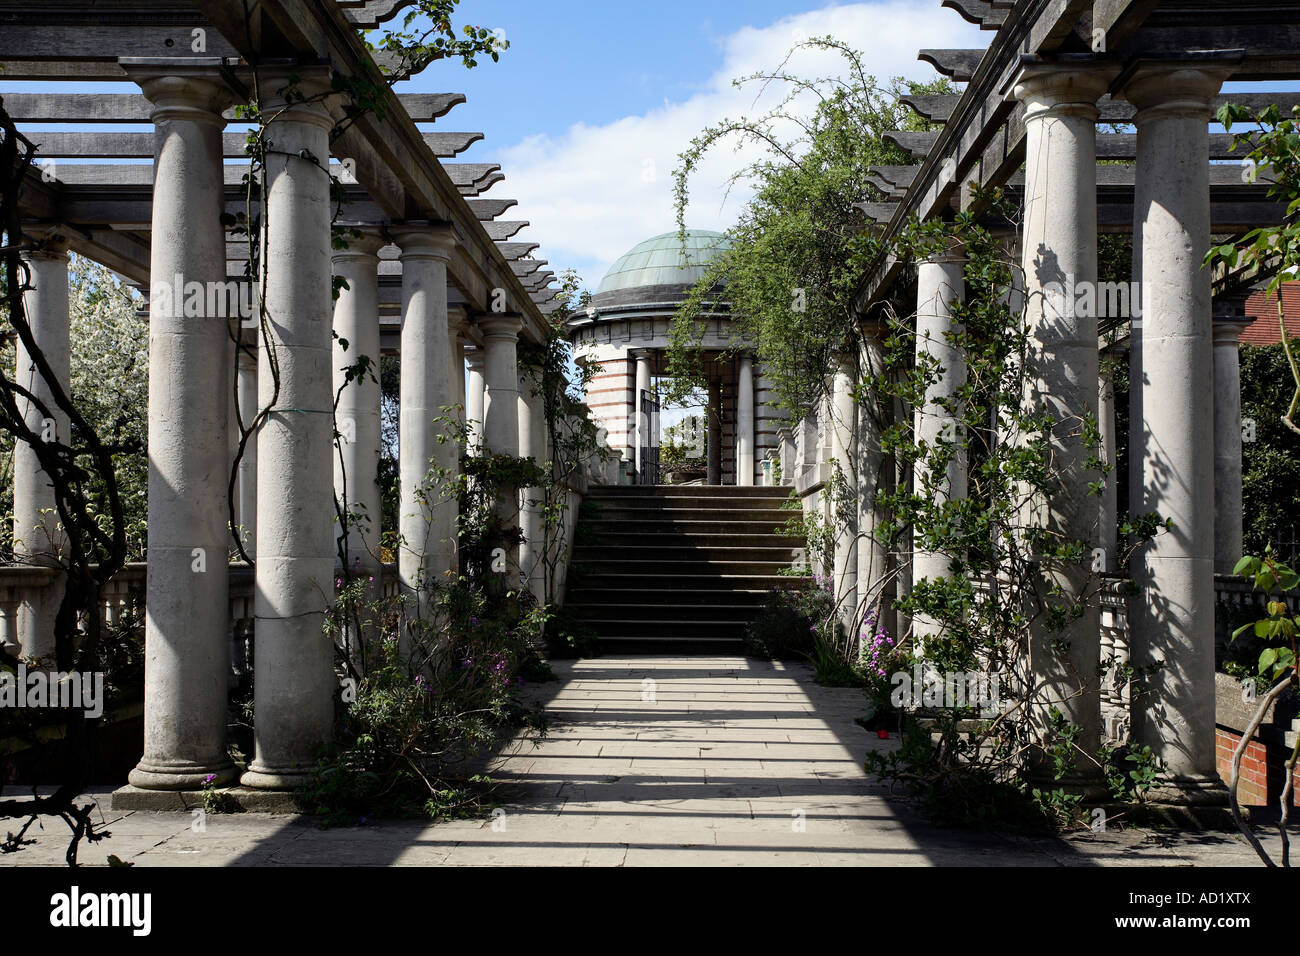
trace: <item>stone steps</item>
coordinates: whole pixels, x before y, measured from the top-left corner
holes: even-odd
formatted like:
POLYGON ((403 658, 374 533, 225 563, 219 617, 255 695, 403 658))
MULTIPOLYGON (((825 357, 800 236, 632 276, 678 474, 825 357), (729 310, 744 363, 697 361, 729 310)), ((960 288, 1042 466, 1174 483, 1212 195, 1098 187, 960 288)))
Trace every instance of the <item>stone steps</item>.
POLYGON ((806 542, 778 532, 795 512, 784 506, 789 492, 781 488, 625 486, 597 489, 583 500, 592 516, 582 518, 565 606, 595 631, 602 650, 624 653, 739 653, 745 632, 770 589, 791 584, 791 577, 782 573, 798 558, 806 542))

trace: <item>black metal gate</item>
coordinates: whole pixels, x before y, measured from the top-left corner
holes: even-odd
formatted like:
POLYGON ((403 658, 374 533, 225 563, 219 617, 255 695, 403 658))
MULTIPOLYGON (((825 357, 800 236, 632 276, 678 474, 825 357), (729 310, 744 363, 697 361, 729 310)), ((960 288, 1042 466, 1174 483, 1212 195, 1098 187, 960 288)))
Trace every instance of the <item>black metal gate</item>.
POLYGON ((639 396, 639 419, 638 440, 640 447, 641 470, 637 478, 639 485, 655 485, 659 483, 659 448, 658 443, 660 406, 657 394, 649 390, 641 390, 639 396))

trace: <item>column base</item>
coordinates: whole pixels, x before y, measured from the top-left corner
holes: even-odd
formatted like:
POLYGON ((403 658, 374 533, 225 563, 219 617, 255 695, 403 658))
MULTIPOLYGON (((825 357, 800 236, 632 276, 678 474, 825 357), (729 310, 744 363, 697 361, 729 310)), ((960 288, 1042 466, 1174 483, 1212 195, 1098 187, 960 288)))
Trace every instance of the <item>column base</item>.
POLYGON ((251 767, 240 778, 240 786, 257 790, 290 791, 299 789, 309 783, 315 767, 280 769, 251 767))
POLYGON ((1144 802, 1152 805, 1215 808, 1225 808, 1229 806, 1229 791, 1218 774, 1184 777, 1160 778, 1144 797, 1144 802))
POLYGON ((1113 801, 1114 797, 1106 783, 1100 776, 1076 774, 1068 774, 1059 779, 1054 779, 1049 772, 1040 776, 1031 774, 1031 779, 1034 785, 1046 791, 1061 790, 1068 794, 1081 797, 1081 803, 1087 806, 1101 805, 1113 801))
POLYGON ((143 761, 127 775, 130 786, 143 790, 166 791, 184 791, 201 789, 212 776, 211 785, 219 787, 226 786, 235 781, 239 775, 238 768, 228 760, 222 763, 199 765, 189 763, 167 764, 154 764, 143 761))

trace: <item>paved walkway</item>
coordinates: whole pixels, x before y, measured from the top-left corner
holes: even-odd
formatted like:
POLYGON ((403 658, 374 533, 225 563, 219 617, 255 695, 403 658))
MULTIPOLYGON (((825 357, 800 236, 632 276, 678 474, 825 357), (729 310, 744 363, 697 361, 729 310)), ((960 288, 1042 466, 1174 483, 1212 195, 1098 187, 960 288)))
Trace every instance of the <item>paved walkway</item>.
MULTIPOLYGON (((1257 865, 1253 851, 1234 835, 1198 833, 1172 835, 1134 829, 1036 839, 936 829, 865 775, 860 757, 866 749, 898 746, 853 724, 864 707, 861 691, 819 687, 807 667, 737 658, 631 658, 556 663, 560 681, 529 688, 551 715, 551 730, 544 740, 521 739, 492 768, 509 803, 492 818, 432 825, 415 821, 386 822, 348 829, 322 830, 306 819, 248 814, 207 816, 201 831, 189 813, 104 811, 113 836, 94 847, 83 844, 82 862, 102 864, 110 853, 140 865, 730 865, 1257 865)), ((0 865, 60 864, 65 843, 61 826, 49 826, 35 847, 0 858, 0 865)))

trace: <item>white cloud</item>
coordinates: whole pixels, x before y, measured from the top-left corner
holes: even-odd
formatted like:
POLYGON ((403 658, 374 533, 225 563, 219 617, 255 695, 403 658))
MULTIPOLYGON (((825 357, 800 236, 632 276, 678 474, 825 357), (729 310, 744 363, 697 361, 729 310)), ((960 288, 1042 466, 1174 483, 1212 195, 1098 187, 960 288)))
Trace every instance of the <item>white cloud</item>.
MULTIPOLYGON (((776 67, 794 43, 810 36, 832 35, 865 52, 868 69, 881 80, 896 75, 929 81, 937 76, 929 65, 916 60, 917 49, 983 46, 989 38, 934 1, 889 0, 831 7, 782 19, 768 27, 742 29, 722 40, 718 69, 698 93, 685 100, 597 127, 578 122, 559 136, 534 136, 498 152, 511 194, 519 199, 518 212, 535 224, 528 234, 544 244, 539 251, 554 268, 576 266, 592 288, 613 260, 642 239, 675 229, 671 176, 679 154, 701 130, 727 116, 757 115, 771 99, 754 104, 755 87, 733 88, 733 78, 776 67)), ((738 188, 723 202, 725 178, 745 160, 727 145, 709 156, 692 179, 688 224, 697 228, 726 229, 748 195, 738 188)), ((834 54, 806 51, 790 64, 791 71, 803 76, 841 73, 845 62, 834 54)))

